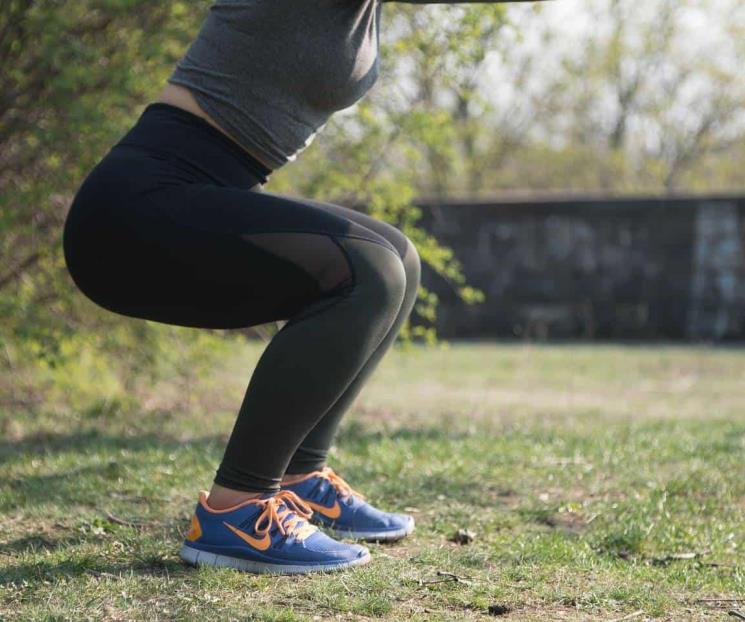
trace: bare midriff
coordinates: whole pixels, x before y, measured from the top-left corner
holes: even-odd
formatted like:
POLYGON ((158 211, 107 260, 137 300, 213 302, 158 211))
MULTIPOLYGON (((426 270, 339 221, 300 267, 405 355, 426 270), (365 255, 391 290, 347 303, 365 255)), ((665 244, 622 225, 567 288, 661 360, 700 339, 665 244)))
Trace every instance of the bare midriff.
POLYGON ((257 154, 247 149, 239 143, 200 107, 198 103, 190 91, 186 88, 176 84, 168 83, 156 101, 166 103, 183 109, 202 118, 221 132, 252 157, 265 165, 268 169, 272 170, 273 166, 266 162, 257 154))

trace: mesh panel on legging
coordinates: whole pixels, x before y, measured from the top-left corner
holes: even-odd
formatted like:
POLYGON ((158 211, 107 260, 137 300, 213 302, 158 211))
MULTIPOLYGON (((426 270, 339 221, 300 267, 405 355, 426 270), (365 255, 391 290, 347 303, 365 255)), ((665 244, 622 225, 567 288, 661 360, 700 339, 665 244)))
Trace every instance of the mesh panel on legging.
POLYGON ((331 237, 319 234, 304 234, 281 232, 283 233, 267 233, 244 235, 244 239, 280 258, 293 263, 309 273, 316 281, 321 292, 327 293, 338 287, 351 282, 352 276, 351 270, 349 265, 336 241, 331 237))

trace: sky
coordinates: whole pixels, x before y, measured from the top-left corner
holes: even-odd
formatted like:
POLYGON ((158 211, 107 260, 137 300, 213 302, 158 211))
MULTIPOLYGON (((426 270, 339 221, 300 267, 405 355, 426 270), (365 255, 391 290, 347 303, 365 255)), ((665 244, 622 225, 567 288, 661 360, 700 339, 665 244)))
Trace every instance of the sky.
MULTIPOLYGON (((732 46, 735 37, 725 31, 729 27, 739 27, 741 36, 745 36, 745 4, 739 0, 679 0, 680 10, 681 38, 688 52, 707 55, 723 63, 732 62, 736 53, 732 46)), ((507 12, 533 46, 539 46, 538 36, 544 28, 550 27, 564 34, 564 43, 552 43, 561 47, 570 48, 573 41, 591 31, 605 26, 602 19, 608 5, 608 0, 555 0, 551 2, 540 2, 510 5, 507 12)), ((654 19, 655 8, 660 6, 660 0, 623 0, 622 4, 632 10, 638 18, 646 21, 654 19)))

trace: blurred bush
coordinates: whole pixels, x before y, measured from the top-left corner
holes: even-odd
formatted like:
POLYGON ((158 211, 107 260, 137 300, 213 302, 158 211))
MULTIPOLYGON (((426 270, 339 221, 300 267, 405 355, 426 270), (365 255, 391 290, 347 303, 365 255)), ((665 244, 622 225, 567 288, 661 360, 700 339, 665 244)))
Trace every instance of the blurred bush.
MULTIPOLYGON (((125 399, 136 394, 138 377, 153 383, 163 373, 190 379, 219 356, 222 340, 236 338, 237 332, 187 330, 124 318, 98 308, 78 292, 65 269, 61 243, 62 226, 73 195, 83 179, 120 136, 129 129, 145 105, 156 98, 173 66, 196 34, 210 2, 128 0, 81 0, 71 3, 48 0, 8 0, 0 13, 0 246, 4 260, 0 269, 0 402, 6 409, 56 403, 78 408, 89 399, 125 399)), ((410 164, 418 155, 409 147, 398 153, 395 166, 379 166, 393 157, 391 144, 402 130, 435 152, 447 152, 447 121, 437 109, 386 110, 380 101, 356 107, 351 114, 331 123, 328 131, 305 156, 302 168, 278 174, 270 188, 354 204, 403 228, 415 241, 424 261, 454 283, 466 299, 477 300, 480 294, 466 286, 457 261, 450 252, 417 227, 418 210, 411 203, 416 191, 410 164)), ((422 288, 418 311, 419 325, 404 327, 403 339, 436 340, 431 324, 436 310, 436 296, 422 288)), ((477 37, 476 15, 489 17, 484 27, 498 27, 502 19, 501 9, 478 9, 462 25, 477 37)), ((455 27, 442 42, 458 57, 456 42, 463 34, 455 27)), ((401 39, 397 44, 413 52, 422 41, 401 39)), ((259 330, 266 339, 277 327, 269 326, 259 330)))

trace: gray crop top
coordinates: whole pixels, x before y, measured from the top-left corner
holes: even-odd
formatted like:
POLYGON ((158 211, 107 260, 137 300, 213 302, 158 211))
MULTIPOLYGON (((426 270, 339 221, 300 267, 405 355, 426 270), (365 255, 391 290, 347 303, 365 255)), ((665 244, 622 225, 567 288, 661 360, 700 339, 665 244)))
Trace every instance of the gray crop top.
MULTIPOLYGON (((204 111, 237 141, 275 169, 296 159, 298 153, 308 146, 333 113, 355 103, 372 87, 378 76, 379 29, 382 3, 396 0, 217 0, 211 7, 198 35, 167 80, 188 88, 204 111)), ((446 3, 442 0, 397 0, 416 4, 446 3)), ((467 0, 471 2, 486 2, 490 0, 467 0)))

